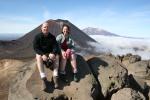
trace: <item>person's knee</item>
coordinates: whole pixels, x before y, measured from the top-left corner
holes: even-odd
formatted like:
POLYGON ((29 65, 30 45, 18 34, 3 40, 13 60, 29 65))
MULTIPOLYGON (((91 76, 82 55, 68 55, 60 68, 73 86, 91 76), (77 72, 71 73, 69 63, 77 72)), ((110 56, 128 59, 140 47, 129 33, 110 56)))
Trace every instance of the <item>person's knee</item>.
POLYGON ((71 54, 71 60, 76 60, 76 54, 71 54))
POLYGON ((53 59, 53 61, 58 68, 59 65, 59 56, 57 54, 54 61, 53 59))
POLYGON ((56 60, 60 60, 59 59, 60 56, 58 54, 55 56, 56 60))
POLYGON ((37 54, 36 55, 36 60, 38 61, 42 61, 42 56, 37 54))
POLYGON ((67 60, 67 57, 63 57, 62 55, 61 60, 67 60))
POLYGON ((36 59, 38 60, 42 60, 42 56, 37 54, 36 55, 36 59))

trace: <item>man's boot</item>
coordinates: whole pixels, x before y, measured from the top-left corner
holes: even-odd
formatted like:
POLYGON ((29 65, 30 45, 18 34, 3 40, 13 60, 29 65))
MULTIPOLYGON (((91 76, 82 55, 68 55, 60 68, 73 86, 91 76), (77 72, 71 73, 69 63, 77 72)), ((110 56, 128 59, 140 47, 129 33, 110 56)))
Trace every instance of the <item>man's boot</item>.
POLYGON ((62 81, 66 83, 70 82, 69 81, 67 78, 66 74, 63 74, 59 73, 59 76, 62 81))
POLYGON ((59 87, 58 80, 58 76, 53 76, 54 87, 57 88, 59 87))

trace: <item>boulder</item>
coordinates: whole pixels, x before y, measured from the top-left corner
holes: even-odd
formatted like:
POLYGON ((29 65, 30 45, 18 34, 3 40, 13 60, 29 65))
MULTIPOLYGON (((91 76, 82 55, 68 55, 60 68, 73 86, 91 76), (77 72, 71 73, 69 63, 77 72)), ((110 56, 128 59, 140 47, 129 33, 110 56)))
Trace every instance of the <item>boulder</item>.
POLYGON ((116 60, 120 61, 121 63, 124 57, 124 55, 118 55, 114 58, 116 58, 116 60))
POLYGON ((10 59, 1 59, 0 62, 0 100, 8 100, 9 90, 12 83, 13 85, 12 81, 16 76, 19 71, 20 71, 19 69, 24 67, 19 65, 24 65, 24 62, 20 60, 10 59))
POLYGON ((141 92, 146 96, 148 93, 147 88, 148 90, 148 86, 150 83, 149 84, 150 74, 150 67, 149 69, 148 61, 144 60, 146 61, 139 61, 135 63, 130 64, 127 66, 126 67, 128 70, 129 78, 130 76, 129 81, 130 87, 134 89, 135 90, 137 90, 141 92))
POLYGON ((129 60, 129 58, 133 55, 130 53, 126 53, 128 54, 124 55, 122 61, 129 60))
POLYGON ((111 100, 146 100, 142 93, 141 93, 130 88, 124 88, 118 91, 116 92, 118 93, 113 94, 111 100))
POLYGON ((130 63, 134 63, 140 61, 141 61, 141 56, 137 55, 133 55, 129 57, 129 61, 130 63))
POLYGON ((147 61, 140 61, 129 65, 127 68, 129 72, 129 74, 132 74, 134 76, 145 79, 150 79, 150 71, 149 62, 147 61))
POLYGON ((128 74, 127 70, 123 67, 123 65, 116 60, 115 59, 115 58, 108 56, 97 56, 99 57, 95 57, 88 60, 88 64, 89 64, 93 72, 94 74, 95 72, 95 76, 98 80, 101 87, 101 91, 103 95, 105 98, 109 98, 114 92, 124 87, 128 84, 128 74))
MULTIPOLYGON (((88 65, 84 59, 80 56, 78 56, 77 59, 78 73, 80 80, 78 82, 74 82, 73 79, 73 75, 72 70, 70 64, 67 64, 66 70, 67 72, 67 79, 70 81, 67 83, 65 83, 60 80, 59 81, 59 87, 58 89, 54 89, 54 86, 52 80, 52 71, 48 69, 46 69, 47 77, 49 84, 48 91, 45 92, 40 90, 41 86, 41 81, 39 75, 39 73, 37 69, 36 70, 29 79, 26 84, 28 89, 32 95, 34 99, 54 100, 93 100, 97 99, 100 94, 99 95, 98 85, 93 75, 92 74, 90 69, 88 65)), ((35 65, 34 67, 36 67, 35 65)))
POLYGON ((19 67, 13 66, 12 68, 15 73, 11 79, 11 81, 9 83, 9 91, 8 100, 32 100, 32 96, 30 92, 26 89, 26 83, 29 77, 31 76, 35 69, 35 67, 34 67, 36 64, 34 59, 28 59, 28 61, 24 61, 21 63, 18 64, 20 65, 16 65, 19 67))

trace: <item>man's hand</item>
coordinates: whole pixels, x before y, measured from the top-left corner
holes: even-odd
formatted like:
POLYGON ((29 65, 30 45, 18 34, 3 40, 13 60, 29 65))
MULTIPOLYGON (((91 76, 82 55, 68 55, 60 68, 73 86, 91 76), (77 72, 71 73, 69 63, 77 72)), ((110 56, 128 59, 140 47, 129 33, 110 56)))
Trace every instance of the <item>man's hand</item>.
POLYGON ((43 61, 47 61, 48 57, 46 55, 42 55, 42 57, 43 61))
POLYGON ((53 60, 53 62, 56 58, 55 54, 50 53, 49 56, 49 58, 53 60))

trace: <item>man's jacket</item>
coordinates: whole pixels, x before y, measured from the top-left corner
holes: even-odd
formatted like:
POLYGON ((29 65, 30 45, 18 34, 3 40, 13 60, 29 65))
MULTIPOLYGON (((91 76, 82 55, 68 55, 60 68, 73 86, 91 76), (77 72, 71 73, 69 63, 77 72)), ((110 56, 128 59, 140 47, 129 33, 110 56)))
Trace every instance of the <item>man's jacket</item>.
POLYGON ((56 40, 55 36, 54 36, 50 33, 49 32, 47 36, 43 36, 45 35, 42 33, 40 33, 36 35, 33 42, 33 47, 35 52, 40 55, 47 54, 48 53, 59 54, 60 51, 56 40))

